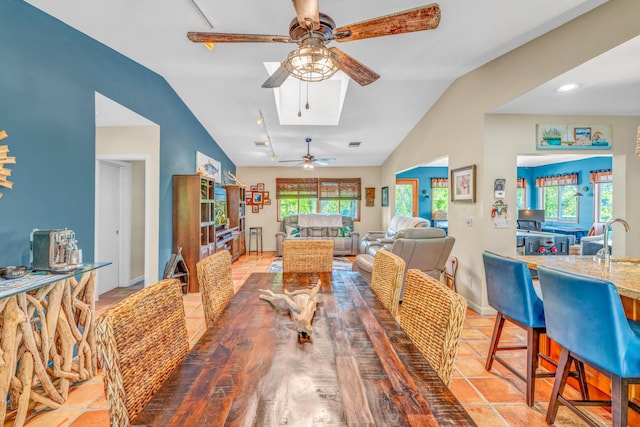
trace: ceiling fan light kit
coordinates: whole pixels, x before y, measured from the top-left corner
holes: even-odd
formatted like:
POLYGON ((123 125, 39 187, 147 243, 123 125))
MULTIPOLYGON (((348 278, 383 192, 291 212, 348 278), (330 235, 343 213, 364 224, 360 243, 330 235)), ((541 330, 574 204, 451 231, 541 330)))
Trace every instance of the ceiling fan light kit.
POLYGON ((290 75, 302 81, 313 82, 317 82, 331 78, 339 69, 339 62, 338 57, 335 53, 326 48, 321 40, 314 37, 307 37, 301 44, 299 48, 289 53, 284 65, 290 75))

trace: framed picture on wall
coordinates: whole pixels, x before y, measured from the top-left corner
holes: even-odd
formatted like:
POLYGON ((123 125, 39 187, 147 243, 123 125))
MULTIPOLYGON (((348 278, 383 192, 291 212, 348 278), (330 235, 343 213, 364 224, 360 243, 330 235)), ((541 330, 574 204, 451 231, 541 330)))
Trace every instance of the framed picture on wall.
POLYGON ((252 205, 252 213, 259 213, 259 205, 252 205))
POLYGON ((258 191, 254 191, 256 192, 253 192, 253 200, 252 204, 257 205, 262 205, 263 203, 263 193, 258 191))
POLYGON ((263 198, 263 204, 266 205, 271 205, 271 199, 269 199, 265 198, 264 200, 263 198))
POLYGON ((475 182, 476 178, 476 169, 475 165, 469 166, 451 170, 450 175, 450 187, 451 201, 468 201, 475 202, 476 200, 475 190, 476 184, 475 182))
POLYGON ((386 187, 382 187, 381 194, 381 206, 384 207, 388 207, 389 205, 389 190, 388 186, 384 186, 386 187))

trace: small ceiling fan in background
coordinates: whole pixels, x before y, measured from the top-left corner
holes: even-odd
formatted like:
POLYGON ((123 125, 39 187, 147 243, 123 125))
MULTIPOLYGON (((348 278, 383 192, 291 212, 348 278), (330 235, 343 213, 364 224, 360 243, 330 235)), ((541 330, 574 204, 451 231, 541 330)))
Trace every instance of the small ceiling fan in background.
POLYGON ((304 139, 307 144, 307 154, 302 157, 302 160, 299 159, 295 160, 281 160, 280 163, 289 163, 294 162, 298 163, 294 166, 302 166, 306 169, 313 169, 315 165, 325 166, 332 162, 336 161, 336 158, 322 158, 318 159, 314 156, 310 154, 310 144, 312 139, 308 137, 304 139))
POLYGON ((383 16, 336 28, 334 20, 327 15, 319 12, 318 0, 291 0, 297 16, 290 23, 289 36, 273 35, 189 32, 187 36, 192 42, 207 43, 236 43, 251 42, 274 43, 296 43, 300 46, 290 53, 280 66, 263 84, 262 88, 278 88, 290 75, 303 81, 320 81, 331 77, 336 71, 341 70, 360 85, 365 86, 377 80, 381 76, 336 47, 326 48, 326 44, 332 41, 342 42, 428 30, 437 28, 440 20, 440 8, 436 3, 383 16))

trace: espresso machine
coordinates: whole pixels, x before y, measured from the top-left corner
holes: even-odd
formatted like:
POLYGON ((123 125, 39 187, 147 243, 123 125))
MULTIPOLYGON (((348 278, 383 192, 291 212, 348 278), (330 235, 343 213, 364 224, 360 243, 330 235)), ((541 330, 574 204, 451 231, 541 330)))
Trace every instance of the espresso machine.
POLYGON ((74 232, 68 229, 48 230, 42 230, 34 229, 31 234, 31 246, 32 268, 34 270, 49 271, 55 273, 62 273, 75 270, 80 267, 82 263, 80 254, 74 232))

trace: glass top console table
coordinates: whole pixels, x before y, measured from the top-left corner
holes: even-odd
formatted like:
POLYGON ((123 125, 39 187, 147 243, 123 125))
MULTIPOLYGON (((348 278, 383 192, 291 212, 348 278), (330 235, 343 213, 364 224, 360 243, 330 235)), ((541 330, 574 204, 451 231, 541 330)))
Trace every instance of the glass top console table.
POLYGON ((2 341, 1 348, 4 363, 0 368, 0 396, 8 396, 8 399, 0 399, 0 425, 4 424, 7 408, 17 409, 15 413, 14 426, 23 426, 29 407, 35 403, 51 408, 59 408, 67 399, 70 384, 90 379, 97 374, 97 356, 95 338, 95 307, 96 287, 95 274, 97 269, 109 265, 109 262, 96 263, 85 263, 79 269, 61 274, 34 272, 17 279, 0 281, 0 309, 2 341))

